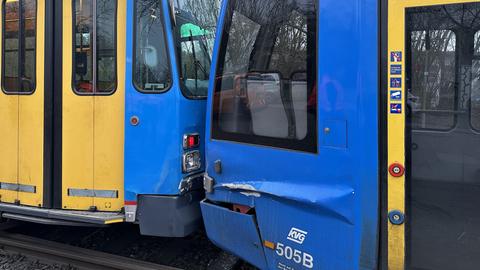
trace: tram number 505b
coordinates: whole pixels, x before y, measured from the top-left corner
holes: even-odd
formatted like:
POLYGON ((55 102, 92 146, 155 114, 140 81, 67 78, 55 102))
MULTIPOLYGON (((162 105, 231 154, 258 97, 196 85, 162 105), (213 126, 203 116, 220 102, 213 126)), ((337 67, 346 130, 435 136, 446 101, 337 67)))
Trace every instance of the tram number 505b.
POLYGON ((307 268, 312 269, 314 265, 313 260, 314 262, 313 256, 309 254, 285 245, 281 243, 277 243, 276 246, 276 252, 278 256, 283 257, 286 259, 302 265, 307 268))

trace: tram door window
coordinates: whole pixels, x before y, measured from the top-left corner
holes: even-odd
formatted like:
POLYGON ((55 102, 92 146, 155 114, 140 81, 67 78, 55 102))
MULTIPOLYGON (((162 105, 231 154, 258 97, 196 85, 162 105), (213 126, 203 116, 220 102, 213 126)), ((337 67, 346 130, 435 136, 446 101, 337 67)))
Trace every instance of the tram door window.
POLYGON ((4 91, 9 94, 18 93, 25 94, 32 93, 35 88, 35 67, 36 19, 36 0, 22 0, 20 1, 5 1, 3 4, 3 19, 4 29, 2 47, 3 59, 3 66, 8 68, 2 68, 2 86, 4 91))
POLYGON ((407 79, 407 157, 408 174, 406 187, 407 215, 406 239, 407 249, 406 259, 407 269, 478 269, 480 244, 480 213, 478 209, 480 202, 480 136, 478 132, 480 125, 480 51, 479 47, 480 13, 480 3, 470 3, 423 7, 406 8, 407 57, 406 61, 407 79))
POLYGON ((412 31, 410 37, 411 51, 412 59, 416 59, 412 63, 412 76, 411 80, 412 84, 407 98, 410 111, 416 114, 412 123, 414 129, 448 130, 454 127, 455 121, 455 79, 456 36, 454 32, 450 30, 431 30, 427 31, 412 31))
POLYGON ((135 3, 135 18, 134 69, 133 79, 136 87, 139 91, 155 93, 166 91, 171 85, 171 75, 167 52, 165 32, 165 27, 163 21, 163 16, 161 10, 161 1, 137 0, 135 3))
POLYGON ((474 53, 472 61, 472 79, 471 98, 470 103, 471 101, 471 110, 470 115, 472 128, 476 130, 476 131, 480 131, 480 29, 474 34, 474 53))
POLYGON ((115 91, 116 83, 116 30, 115 26, 116 22, 111 18, 116 18, 116 1, 112 0, 76 0, 74 9, 75 31, 74 41, 75 45, 74 69, 75 79, 75 90, 80 94, 110 94, 115 91))
POLYGON ((213 138, 308 152, 317 152, 317 119, 316 62, 316 7, 314 1, 300 0, 287 2, 278 0, 252 2, 248 1, 231 1, 229 13, 225 18, 232 18, 225 23, 222 40, 223 46, 220 53, 215 85, 212 134, 213 138))

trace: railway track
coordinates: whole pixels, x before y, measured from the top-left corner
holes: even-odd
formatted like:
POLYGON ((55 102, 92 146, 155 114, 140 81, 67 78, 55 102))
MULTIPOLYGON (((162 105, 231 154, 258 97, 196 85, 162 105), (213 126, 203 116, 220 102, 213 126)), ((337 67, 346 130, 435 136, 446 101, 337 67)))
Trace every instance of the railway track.
POLYGON ((82 270, 132 270, 180 270, 177 268, 146 262, 106 253, 72 246, 42 239, 18 234, 4 232, 0 232, 0 246, 8 252, 21 254, 29 258, 33 258, 45 263, 52 263, 60 265, 68 265, 74 268, 82 270))

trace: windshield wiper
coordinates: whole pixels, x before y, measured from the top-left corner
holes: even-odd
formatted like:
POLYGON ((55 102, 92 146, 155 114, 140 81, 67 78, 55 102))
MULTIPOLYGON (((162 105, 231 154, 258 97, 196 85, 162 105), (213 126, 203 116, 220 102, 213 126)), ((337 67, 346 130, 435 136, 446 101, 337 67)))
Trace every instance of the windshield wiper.
POLYGON ((196 54, 195 45, 193 37, 193 33, 191 29, 190 31, 190 36, 189 38, 191 43, 192 49, 192 56, 194 61, 195 77, 195 88, 198 92, 198 69, 199 69, 203 72, 206 77, 207 73, 206 70, 203 66, 200 61, 197 60, 196 54))

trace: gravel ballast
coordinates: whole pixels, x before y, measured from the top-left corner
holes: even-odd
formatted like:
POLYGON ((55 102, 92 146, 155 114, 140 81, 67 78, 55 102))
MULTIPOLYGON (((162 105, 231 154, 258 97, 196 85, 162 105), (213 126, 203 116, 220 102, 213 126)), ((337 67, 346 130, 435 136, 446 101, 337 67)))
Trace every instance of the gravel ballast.
POLYGON ((77 269, 66 265, 60 265, 44 263, 36 259, 29 258, 21 254, 8 252, 3 249, 0 249, 0 269, 3 270, 73 270, 77 269))

